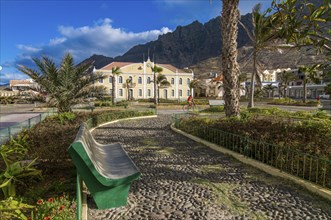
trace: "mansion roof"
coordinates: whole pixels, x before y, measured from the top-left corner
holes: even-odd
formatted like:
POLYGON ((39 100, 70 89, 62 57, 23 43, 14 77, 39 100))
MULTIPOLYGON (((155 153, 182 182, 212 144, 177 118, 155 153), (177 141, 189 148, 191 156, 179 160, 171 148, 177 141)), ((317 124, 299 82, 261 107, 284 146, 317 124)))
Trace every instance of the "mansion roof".
POLYGON ((134 63, 132 62, 113 62, 101 68, 101 70, 112 70, 113 67, 118 67, 120 68, 134 63))
MULTIPOLYGON (((126 66, 134 64, 138 64, 143 65, 143 63, 125 62, 113 62, 101 68, 100 70, 112 70, 113 67, 117 67, 121 68, 126 66)), ((179 69, 170 64, 155 64, 155 65, 160 67, 165 68, 173 72, 188 73, 192 73, 192 70, 187 68, 183 69, 179 69)))

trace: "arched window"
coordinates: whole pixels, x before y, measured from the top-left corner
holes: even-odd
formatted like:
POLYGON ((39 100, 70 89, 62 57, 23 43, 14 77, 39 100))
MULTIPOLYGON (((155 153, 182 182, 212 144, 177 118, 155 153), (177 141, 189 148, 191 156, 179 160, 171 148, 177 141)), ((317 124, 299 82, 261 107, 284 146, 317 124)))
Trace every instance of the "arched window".
POLYGON ((171 84, 174 85, 174 78, 171 78, 171 84))
POLYGON ((139 95, 141 98, 142 94, 142 89, 139 89, 139 95))
POLYGON ((142 77, 139 77, 138 80, 138 84, 142 84, 142 77))
POLYGON ((172 90, 171 95, 173 98, 175 95, 175 90, 172 90))
POLYGON ((113 79, 113 77, 111 75, 109 78, 109 83, 112 83, 113 79))
POLYGON ((151 82, 151 78, 149 76, 147 79, 147 84, 150 84, 151 82))
POLYGON ((147 96, 150 97, 151 95, 151 89, 148 89, 147 92, 147 96))
POLYGON ((190 85, 190 80, 191 79, 187 78, 187 85, 190 85))
POLYGON ((179 90, 179 97, 182 97, 182 90, 179 90))
POLYGON ((123 77, 121 76, 119 76, 119 80, 118 78, 119 83, 123 83, 123 77))
POLYGON ((119 89, 119 96, 123 96, 123 89, 119 89))
POLYGON ((179 78, 179 84, 182 85, 182 78, 179 78))

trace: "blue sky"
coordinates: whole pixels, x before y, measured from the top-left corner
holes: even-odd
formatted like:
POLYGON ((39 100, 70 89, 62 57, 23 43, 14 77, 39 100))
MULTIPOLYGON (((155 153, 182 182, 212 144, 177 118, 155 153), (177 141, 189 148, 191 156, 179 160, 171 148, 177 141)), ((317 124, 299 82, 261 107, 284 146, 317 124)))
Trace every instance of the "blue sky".
MULTIPOLYGON (((39 0, 0 0, 0 46, 1 50, 0 57, 0 83, 6 82, 10 79, 24 79, 28 77, 17 70, 17 64, 32 66, 31 58, 40 58, 43 54, 51 57, 58 63, 66 52, 71 52, 77 63, 95 54, 100 54, 112 57, 122 55, 133 46, 155 40, 162 34, 173 31, 180 25, 187 25, 196 20, 203 23, 219 15, 221 10, 221 0, 213 0, 211 3, 207 0, 105 0, 101 1, 83 0, 59 0, 55 1, 39 0)), ((259 2, 263 4, 264 8, 270 6, 271 0, 241 0, 240 7, 241 14, 245 14, 251 11, 252 7, 259 2)))

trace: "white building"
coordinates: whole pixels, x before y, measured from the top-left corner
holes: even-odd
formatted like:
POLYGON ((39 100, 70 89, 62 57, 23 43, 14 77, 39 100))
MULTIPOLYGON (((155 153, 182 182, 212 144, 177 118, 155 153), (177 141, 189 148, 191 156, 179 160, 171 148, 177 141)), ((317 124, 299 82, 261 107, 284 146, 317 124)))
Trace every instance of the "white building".
POLYGON ((96 85, 100 85, 105 86, 107 90, 107 94, 112 95, 112 87, 113 77, 116 77, 116 83, 115 87, 117 100, 124 100, 129 98, 138 99, 148 99, 154 97, 154 86, 153 82, 154 76, 151 67, 158 66, 164 70, 160 73, 164 75, 171 86, 167 87, 159 88, 159 98, 168 99, 186 99, 192 92, 189 87, 190 83, 193 79, 193 71, 187 68, 183 69, 179 69, 169 64, 159 64, 152 62, 148 57, 148 60, 141 63, 125 62, 113 62, 99 69, 95 69, 94 72, 98 72, 103 73, 107 78, 96 83, 96 85), (112 76, 112 67, 119 67, 122 73, 123 74, 112 76), (127 79, 130 79, 130 84, 126 85, 127 79))

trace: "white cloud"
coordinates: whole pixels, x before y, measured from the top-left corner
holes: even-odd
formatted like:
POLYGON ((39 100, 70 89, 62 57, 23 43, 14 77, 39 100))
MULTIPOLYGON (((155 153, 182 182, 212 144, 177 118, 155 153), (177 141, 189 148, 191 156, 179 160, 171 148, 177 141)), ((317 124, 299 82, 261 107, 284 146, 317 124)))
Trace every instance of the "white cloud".
POLYGON ((62 37, 63 38, 58 38, 50 39, 49 44, 50 46, 54 46, 55 45, 60 44, 66 41, 66 38, 62 37))
POLYGON ((159 35, 165 34, 172 31, 167 27, 162 27, 161 29, 149 30, 141 32, 133 32, 127 31, 121 28, 114 28, 112 25, 112 20, 109 18, 99 20, 90 26, 72 27, 74 26, 59 26, 58 30, 60 36, 50 39, 48 44, 38 47, 23 45, 16 45, 22 51, 17 57, 12 67, 16 67, 16 64, 21 64, 29 66, 28 63, 32 64, 31 58, 34 57, 40 58, 41 56, 46 55, 52 58, 57 62, 60 61, 64 54, 68 52, 72 53, 75 59, 75 62, 79 62, 95 54, 100 54, 111 57, 114 57, 122 55, 135 45, 146 43, 157 39, 159 35))
POLYGON ((16 46, 18 47, 17 48, 24 51, 31 52, 37 52, 41 50, 42 49, 30 46, 20 44, 16 46))

